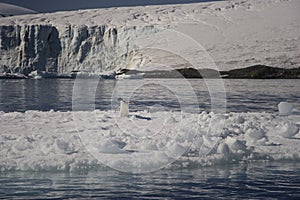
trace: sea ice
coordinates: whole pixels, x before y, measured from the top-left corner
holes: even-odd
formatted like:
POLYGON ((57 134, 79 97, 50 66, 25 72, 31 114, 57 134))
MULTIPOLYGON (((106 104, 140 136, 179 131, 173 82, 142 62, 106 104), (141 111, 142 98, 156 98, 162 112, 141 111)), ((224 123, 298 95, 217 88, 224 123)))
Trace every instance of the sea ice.
POLYGON ((278 105, 279 113, 283 115, 286 115, 291 114, 291 113, 293 109, 293 105, 291 103, 285 102, 280 102, 278 105))
MULTIPOLYGON (((182 112, 151 112, 151 119, 165 122, 143 125, 132 122, 145 120, 133 117, 125 118, 120 118, 118 113, 114 111, 96 111, 51 112, 29 111, 22 113, 15 112, 9 113, 0 112, 1 129, 0 140, 0 171, 18 170, 41 171, 59 171, 96 170, 108 166, 116 169, 128 171, 134 167, 139 166, 149 170, 164 167, 173 168, 200 165, 211 165, 222 163, 264 161, 281 160, 300 161, 300 135, 299 131, 300 115, 283 116, 269 113, 236 113, 222 114, 226 120, 223 128, 219 135, 215 133, 210 134, 211 129, 211 121, 216 114, 203 112, 199 114, 191 113, 184 113, 184 122, 180 123, 182 112), (123 119, 127 122, 120 126, 114 121, 118 119, 123 119), (155 126, 164 126, 159 128, 155 126)), ((135 112, 130 114, 143 116, 146 112, 135 112)))

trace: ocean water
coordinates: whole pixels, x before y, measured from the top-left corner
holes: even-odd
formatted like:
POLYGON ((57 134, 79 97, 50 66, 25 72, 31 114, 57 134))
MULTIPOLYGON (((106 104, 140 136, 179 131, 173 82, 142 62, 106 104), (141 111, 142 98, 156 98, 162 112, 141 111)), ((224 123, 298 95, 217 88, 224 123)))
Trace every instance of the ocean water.
POLYGON ((109 199, 217 199, 221 198, 240 199, 300 199, 300 163, 250 163, 249 164, 229 165, 197 168, 178 170, 161 170, 156 172, 145 174, 128 174, 108 169, 94 172, 69 174, 71 173, 31 172, 16 172, 4 174, 0 174, 0 183, 1 199, 109 199))
MULTIPOLYGON (((105 110, 116 109, 117 106, 112 97, 118 93, 123 94, 129 98, 125 99, 134 102, 130 106, 130 110, 142 110, 147 109, 152 106, 161 107, 165 110, 181 110, 181 105, 177 97, 183 95, 187 99, 183 102, 192 109, 198 108, 201 111, 207 111, 211 110, 211 96, 206 84, 203 80, 189 79, 188 83, 194 92, 193 95, 190 91, 186 92, 186 87, 180 87, 181 83, 175 79, 166 79, 158 82, 152 79, 143 81, 139 80, 131 80, 124 82, 124 87, 118 87, 118 82, 114 80, 109 80, 95 81, 87 79, 83 81, 81 91, 83 91, 81 95, 82 103, 87 103, 94 104, 96 109, 105 110), (87 100, 84 92, 95 85, 97 83, 95 97, 87 100), (171 89, 175 89, 180 91, 177 95, 171 89), (197 99, 192 98, 195 94, 197 99), (171 88, 166 87, 171 86, 171 88)), ((41 80, 0 80, 0 111, 8 112, 34 110, 48 111, 52 109, 56 111, 72 111, 72 102, 74 95, 74 80, 66 79, 43 79, 41 80)), ((291 102, 296 109, 300 109, 300 94, 299 90, 300 84, 300 80, 249 80, 245 79, 239 80, 230 80, 223 80, 226 102, 226 110, 229 112, 277 112, 277 105, 282 101, 291 102)))
MULTIPOLYGON (((51 171, 22 171, 0 172, 0 199, 214 199, 218 198, 251 199, 263 199, 267 198, 282 199, 300 199, 300 165, 299 161, 279 162, 266 162, 260 161, 255 163, 221 164, 206 167, 200 166, 193 166, 189 168, 177 169, 163 169, 155 172, 143 174, 133 174, 120 172, 109 168, 89 171, 66 172, 66 173, 51 171)), ((83 93, 78 94, 74 88, 74 80, 60 79, 46 79, 44 80, 0 80, 0 111, 9 112, 23 112, 29 110, 37 110, 48 111, 52 109, 58 111, 71 111, 73 100, 87 105, 88 109, 93 104, 96 109, 105 110, 117 109, 115 99, 120 96, 124 96, 133 103, 129 105, 131 110, 139 110, 152 109, 178 111, 183 105, 192 110, 211 110, 211 94, 203 80, 189 80, 190 87, 194 90, 194 94, 189 92, 176 79, 167 79, 159 82, 135 80, 131 80, 118 87, 118 82, 113 80, 104 80, 97 82, 85 80, 80 89, 83 93), (83 95, 90 94, 89 90, 96 84, 95 96, 83 95), (182 106, 178 96, 187 99, 182 106), (179 92, 172 91, 175 87, 179 92)), ((300 110, 300 95, 299 90, 300 80, 223 80, 227 102, 226 109, 230 112, 277 112, 277 104, 281 101, 292 102, 296 110, 300 110)), ((84 106, 76 109, 86 109, 84 106)))

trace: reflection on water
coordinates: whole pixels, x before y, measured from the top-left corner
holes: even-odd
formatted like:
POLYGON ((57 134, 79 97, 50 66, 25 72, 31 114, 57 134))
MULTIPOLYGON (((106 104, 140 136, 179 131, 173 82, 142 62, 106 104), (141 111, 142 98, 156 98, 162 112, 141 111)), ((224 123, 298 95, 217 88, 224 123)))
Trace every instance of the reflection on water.
MULTIPOLYGON (((90 99, 85 95, 95 83, 95 81, 86 79, 82 81, 80 87, 81 95, 77 98, 81 98, 82 104, 95 104, 96 109, 106 110, 115 109, 117 105, 112 98, 113 94, 130 95, 130 100, 134 103, 129 107, 133 110, 146 110, 150 107, 159 107, 165 110, 180 110, 183 106, 188 107, 192 110, 200 109, 200 111, 207 110, 211 110, 210 94, 203 80, 192 79, 188 80, 194 92, 197 96, 196 100, 192 98, 191 92, 187 92, 186 89, 178 79, 170 79, 160 80, 159 84, 153 84, 154 79, 144 80, 143 86, 141 80, 130 80, 123 85, 120 92, 120 87, 116 87, 118 82, 114 80, 106 80, 96 81, 97 89, 96 91, 95 98, 90 99), (184 99, 184 103, 179 102, 178 95, 163 85, 164 82, 173 88, 176 88, 178 94, 184 99)), ((47 111, 51 109, 63 111, 68 111, 72 110, 72 103, 74 80, 64 79, 44 79, 40 80, 0 80, 0 110, 6 112, 16 111, 37 110, 47 111)), ((224 80, 227 100, 227 111, 240 112, 259 112, 263 111, 270 112, 277 111, 277 104, 281 101, 287 101, 293 103, 296 108, 300 111, 300 94, 299 92, 300 80, 248 80, 224 80)))
POLYGON ((288 199, 300 197, 300 163, 269 163, 267 164, 261 163, 245 164, 225 166, 205 167, 197 167, 193 169, 169 170, 162 170, 154 173, 137 175, 129 174, 116 171, 110 169, 80 174, 46 173, 15 172, 6 174, 0 174, 0 189, 2 198, 10 198, 41 199, 51 198, 102 199, 115 199, 119 198, 126 199, 156 199, 160 198, 175 199, 200 199, 230 198, 275 198, 288 199))
POLYGON ((7 112, 11 111, 15 111, 38 110, 47 111, 51 109, 60 110, 66 110, 70 109, 72 97, 72 92, 73 86, 72 81, 68 80, 56 80, 46 79, 41 81, 35 80, 0 80, 0 110, 7 112))

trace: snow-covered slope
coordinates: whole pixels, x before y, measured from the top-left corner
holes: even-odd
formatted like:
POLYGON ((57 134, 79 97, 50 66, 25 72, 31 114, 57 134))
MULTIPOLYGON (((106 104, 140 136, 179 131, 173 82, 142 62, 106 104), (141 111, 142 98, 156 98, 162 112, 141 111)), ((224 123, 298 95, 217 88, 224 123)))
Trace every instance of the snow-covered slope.
MULTIPOLYGON (((135 68, 145 66, 150 67, 154 65, 167 66, 189 65, 186 58, 180 58, 171 52, 146 50, 142 51, 134 49, 135 40, 140 37, 148 38, 150 42, 154 34, 165 28, 178 31, 191 37, 205 48, 220 70, 225 70, 244 67, 257 64, 262 64, 286 68, 298 67, 300 63, 300 17, 299 13, 300 7, 300 0, 235 0, 220 2, 200 3, 181 5, 172 5, 84 10, 10 17, 0 19, 1 31, 0 39, 1 49, 0 71, 18 71, 26 73, 33 70, 68 72, 75 70, 82 70, 97 72, 122 68, 135 68)), ((187 46, 175 52, 180 55, 188 55, 197 58, 201 52, 187 46)), ((186 37, 177 38, 179 44, 186 44, 186 37)), ((163 39, 168 40, 167 35, 163 39)))
POLYGON ((37 12, 30 9, 29 9, 22 7, 10 4, 2 3, 0 3, 0 17, 14 16, 17 15, 33 14, 37 13, 37 12))

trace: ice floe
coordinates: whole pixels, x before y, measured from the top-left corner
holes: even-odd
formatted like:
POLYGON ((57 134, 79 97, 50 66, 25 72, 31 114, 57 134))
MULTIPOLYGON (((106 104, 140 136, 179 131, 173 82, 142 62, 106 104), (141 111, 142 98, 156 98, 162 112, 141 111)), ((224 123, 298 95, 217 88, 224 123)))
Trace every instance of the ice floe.
POLYGON ((56 112, 27 111, 23 113, 15 112, 8 113, 0 112, 1 129, 0 140, 0 171, 23 170, 28 171, 59 171, 94 170, 108 166, 119 170, 128 171, 134 168, 138 172, 156 170, 163 167, 172 168, 222 164, 237 162, 248 162, 281 160, 300 161, 300 116, 295 114, 284 116, 274 113, 239 113, 217 114, 203 112, 199 114, 176 112, 157 112, 149 113, 145 111, 130 113, 129 117, 121 118, 118 112, 112 111, 96 111, 56 112), (217 129, 213 127, 216 123, 210 123, 217 119, 225 119, 223 129, 217 129), (135 116, 142 116, 145 118, 139 118, 135 116))

